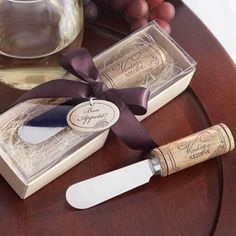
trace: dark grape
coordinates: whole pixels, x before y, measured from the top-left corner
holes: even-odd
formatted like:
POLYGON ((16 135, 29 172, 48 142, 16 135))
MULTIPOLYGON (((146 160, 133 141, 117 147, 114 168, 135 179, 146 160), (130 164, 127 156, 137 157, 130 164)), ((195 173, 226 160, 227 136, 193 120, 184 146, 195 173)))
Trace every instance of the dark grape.
POLYGON ((91 0, 82 0, 83 5, 88 5, 86 4, 90 3, 91 0))
POLYGON ((132 19, 130 22, 130 28, 131 32, 132 32, 147 25, 148 23, 148 22, 147 18, 142 18, 138 19, 132 19))
POLYGON ((164 20, 168 22, 173 19, 173 18, 175 14, 175 9, 173 5, 171 3, 167 2, 163 2, 161 5, 153 9, 153 10, 150 14, 150 18, 153 19, 158 18, 164 20))
POLYGON ((105 5, 110 4, 110 0, 94 0, 94 1, 96 4, 101 6, 105 4, 105 5))
POLYGON ((164 0, 147 0, 147 1, 149 7, 150 12, 151 11, 156 7, 160 5, 163 1, 164 0))
POLYGON ((130 23, 132 20, 133 19, 135 18, 131 18, 125 11, 124 16, 124 20, 125 18, 126 22, 130 23))
POLYGON ((148 13, 148 6, 146 1, 144 0, 133 0, 127 5, 126 12, 125 14, 131 18, 135 18, 137 19, 145 17, 148 13))
POLYGON ((169 34, 171 33, 171 28, 169 24, 165 21, 161 19, 156 18, 155 20, 164 31, 169 34))
POLYGON ((96 19, 98 15, 98 9, 96 5, 93 1, 90 1, 88 4, 84 5, 84 15, 85 19, 89 21, 90 22, 96 19))
MULTIPOLYGON (((123 11, 124 18, 130 25, 131 31, 134 31, 148 24, 148 20, 156 20, 159 25, 168 33, 172 32, 170 26, 168 23, 175 15, 175 10, 174 6, 170 3, 163 0, 104 0, 94 0, 100 7, 107 6, 111 8, 116 11, 123 11)), ((83 0, 84 8, 84 14, 86 19, 90 21, 95 20, 98 15, 98 10, 96 6, 92 0, 83 0)))
POLYGON ((112 0, 111 3, 110 3, 113 9, 118 12, 123 11, 126 7, 128 3, 132 1, 133 0, 112 0))

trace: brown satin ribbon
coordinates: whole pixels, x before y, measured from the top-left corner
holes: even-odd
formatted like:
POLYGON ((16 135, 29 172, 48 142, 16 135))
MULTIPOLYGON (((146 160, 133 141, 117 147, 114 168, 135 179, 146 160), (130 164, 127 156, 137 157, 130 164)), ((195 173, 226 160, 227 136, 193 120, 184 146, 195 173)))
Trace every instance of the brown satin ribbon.
MULTIPOLYGON (((99 77, 99 73, 88 50, 84 48, 76 49, 64 54, 60 57, 60 62, 63 68, 75 76, 83 80, 85 82, 65 80, 65 79, 49 81, 29 91, 17 100, 13 105, 17 104, 24 101, 35 98, 50 98, 73 97, 75 102, 77 98, 88 98, 94 95, 97 99, 101 99, 109 101, 115 104, 120 109, 120 116, 118 121, 111 128, 115 135, 119 137, 123 142, 133 149, 144 150, 149 150, 157 147, 157 145, 144 128, 136 118, 135 115, 142 115, 146 113, 148 100, 150 93, 148 89, 141 87, 135 88, 117 89, 113 88, 109 89, 103 81, 99 77)), ((40 119, 36 118, 34 123, 34 119, 28 122, 30 125, 39 126, 40 119)))

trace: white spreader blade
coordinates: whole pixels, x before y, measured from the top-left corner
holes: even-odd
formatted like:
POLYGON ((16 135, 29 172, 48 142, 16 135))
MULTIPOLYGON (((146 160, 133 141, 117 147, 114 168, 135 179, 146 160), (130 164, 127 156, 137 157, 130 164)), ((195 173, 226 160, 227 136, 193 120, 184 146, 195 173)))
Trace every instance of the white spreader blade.
POLYGON ((142 161, 114 171, 86 180, 73 185, 68 188, 66 194, 66 198, 69 204, 75 208, 81 209, 85 209, 96 205, 114 197, 130 190, 146 183, 150 181, 148 180, 155 174, 151 163, 149 159, 142 161))
POLYGON ((66 127, 43 127, 25 126, 21 126, 18 130, 18 134, 21 139, 26 142, 32 144, 38 144, 49 139, 50 138, 54 136, 65 128, 66 127))

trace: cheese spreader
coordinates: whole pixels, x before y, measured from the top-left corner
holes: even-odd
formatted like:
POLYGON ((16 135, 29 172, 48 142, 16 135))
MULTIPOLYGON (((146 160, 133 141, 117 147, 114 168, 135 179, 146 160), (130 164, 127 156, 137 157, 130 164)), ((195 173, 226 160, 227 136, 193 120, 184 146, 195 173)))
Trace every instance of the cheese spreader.
POLYGON ((159 175, 163 177, 179 171, 204 161, 231 151, 234 147, 234 140, 231 132, 227 126, 221 123, 189 136, 152 150, 149 155, 148 159, 139 162, 107 173, 72 185, 67 189, 66 198, 69 204, 75 208, 84 209, 94 206, 148 182, 153 175, 159 175))

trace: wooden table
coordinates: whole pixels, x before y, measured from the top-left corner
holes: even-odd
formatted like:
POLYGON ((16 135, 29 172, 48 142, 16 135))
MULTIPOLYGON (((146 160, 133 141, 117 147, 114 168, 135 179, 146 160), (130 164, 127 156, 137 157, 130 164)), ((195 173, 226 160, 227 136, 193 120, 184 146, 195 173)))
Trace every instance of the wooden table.
MULTIPOLYGON (((158 177, 151 180, 149 184, 145 185, 91 209, 78 211, 71 208, 65 200, 65 191, 70 184, 139 161, 143 158, 141 152, 130 150, 116 138, 112 136, 102 149, 24 201, 19 198, 4 179, 0 176, 0 235, 47 235, 118 236, 187 235, 217 235, 236 235, 235 221, 236 217, 236 190, 235 186, 236 170, 236 152, 234 151, 224 156, 222 160, 218 158, 199 165, 165 178, 158 177)), ((229 126, 236 137, 236 84, 236 73, 234 64, 217 41, 207 29, 190 10, 179 1, 174 1, 177 11, 172 26, 173 31, 172 36, 198 63, 197 69, 190 87, 186 91, 164 107, 146 119, 143 124, 159 144, 164 144, 220 122, 224 122, 229 126)), ((121 18, 105 14, 96 22, 86 26, 85 33, 84 46, 88 47, 94 55, 116 42, 128 33, 128 27, 121 18)), ((22 93, 0 84, 1 109, 5 107, 22 93)))

